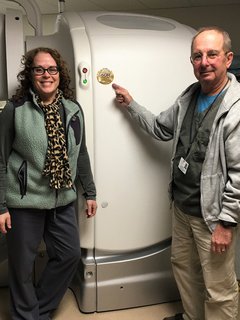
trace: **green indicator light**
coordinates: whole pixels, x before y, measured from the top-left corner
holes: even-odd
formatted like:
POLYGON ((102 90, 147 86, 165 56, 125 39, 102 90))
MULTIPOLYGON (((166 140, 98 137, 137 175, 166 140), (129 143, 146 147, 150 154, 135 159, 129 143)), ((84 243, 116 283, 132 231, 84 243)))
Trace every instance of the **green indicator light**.
POLYGON ((87 84, 87 80, 85 78, 83 81, 83 84, 87 84))

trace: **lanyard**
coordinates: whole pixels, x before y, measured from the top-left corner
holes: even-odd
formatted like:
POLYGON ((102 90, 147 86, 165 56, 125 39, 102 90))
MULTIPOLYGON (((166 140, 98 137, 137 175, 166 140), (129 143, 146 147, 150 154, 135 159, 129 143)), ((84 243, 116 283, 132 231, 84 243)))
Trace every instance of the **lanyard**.
POLYGON ((229 79, 227 79, 227 81, 221 91, 217 94, 215 98, 206 111, 194 133, 193 137, 192 135, 193 129, 193 123, 195 115, 196 106, 197 104, 195 105, 195 109, 192 115, 191 125, 190 132, 190 143, 186 154, 186 158, 188 157, 189 153, 194 141, 195 141, 197 135, 206 117, 212 109, 212 108, 214 104, 217 100, 219 96, 223 93, 229 81, 229 79))

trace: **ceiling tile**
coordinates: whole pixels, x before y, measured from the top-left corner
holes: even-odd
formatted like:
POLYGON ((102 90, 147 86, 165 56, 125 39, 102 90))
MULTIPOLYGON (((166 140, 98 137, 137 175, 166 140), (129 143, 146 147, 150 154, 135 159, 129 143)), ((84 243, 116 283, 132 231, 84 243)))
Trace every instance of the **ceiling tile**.
POLYGON ((188 7, 190 5, 189 0, 138 0, 142 3, 147 7, 151 9, 155 9, 170 8, 184 7, 188 7))
MULTIPOLYGON (((65 0, 65 7, 66 11, 92 11, 101 10, 100 6, 99 5, 94 3, 93 1, 89 0, 65 0)), ((37 0, 40 1, 42 0, 37 0)))
MULTIPOLYGON (((76 0, 66 0, 65 3, 65 11, 85 11, 100 10, 100 8, 96 5, 88 0, 80 0, 82 1, 76 0)), ((46 0, 36 0, 39 6, 41 11, 43 14, 52 13, 58 13, 59 9, 57 0, 50 0, 52 1, 46 0)))
POLYGON ((189 0, 190 7, 191 6, 212 6, 223 5, 240 4, 240 0, 189 0))
MULTIPOLYGON (((155 10, 167 8, 183 8, 187 7, 210 6, 227 5, 236 4, 240 4, 240 0, 65 0, 65 11, 97 11, 101 10, 112 11, 143 11, 149 9, 155 10)), ((35 0, 40 8, 41 13, 46 14, 54 14, 58 13, 58 0, 35 0)), ((0 12, 5 13, 6 8, 10 8, 17 9, 22 8, 16 3, 11 0, 0 0, 0 12)))
POLYGON ((123 10, 121 11, 137 10, 141 10, 149 8, 147 7, 138 0, 120 0, 122 1, 116 0, 91 0, 89 1, 97 5, 103 9, 104 10, 118 11, 123 10))

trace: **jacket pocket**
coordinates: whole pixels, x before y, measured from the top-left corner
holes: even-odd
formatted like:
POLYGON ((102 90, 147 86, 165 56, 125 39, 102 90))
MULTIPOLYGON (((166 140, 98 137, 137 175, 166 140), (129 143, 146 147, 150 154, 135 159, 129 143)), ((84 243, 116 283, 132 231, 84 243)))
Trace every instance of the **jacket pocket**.
POLYGON ((73 116, 71 120, 71 121, 70 125, 73 130, 76 143, 77 146, 80 142, 80 121, 78 117, 77 116, 73 116))
POLYGON ((24 160, 21 165, 18 171, 18 178, 20 189, 21 198, 22 198, 26 195, 27 189, 27 162, 28 161, 24 160))

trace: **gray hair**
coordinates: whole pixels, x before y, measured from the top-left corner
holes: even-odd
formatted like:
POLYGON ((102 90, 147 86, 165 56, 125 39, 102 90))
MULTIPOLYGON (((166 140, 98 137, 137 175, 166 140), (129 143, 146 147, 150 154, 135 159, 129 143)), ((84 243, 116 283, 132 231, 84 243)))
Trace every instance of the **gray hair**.
POLYGON ((214 26, 210 26, 206 27, 203 27, 197 30, 197 32, 193 38, 192 37, 191 50, 191 54, 193 50, 193 45, 195 40, 200 33, 207 31, 212 31, 212 30, 217 32, 221 34, 222 34, 223 38, 223 47, 224 51, 228 52, 231 51, 232 48, 230 36, 229 36, 228 32, 227 32, 220 27, 214 26))

